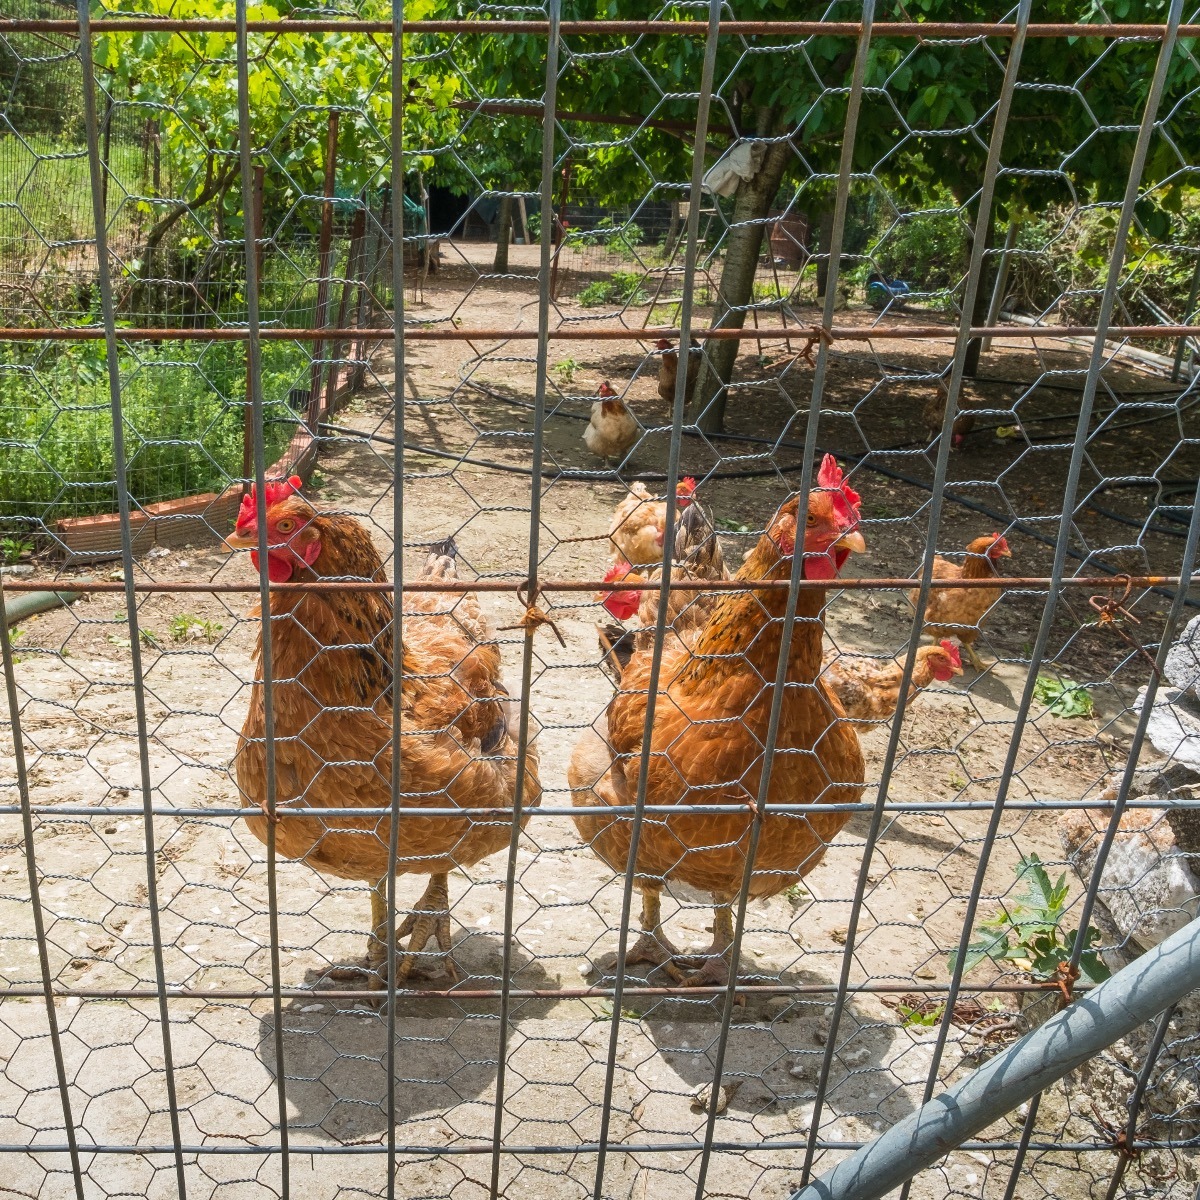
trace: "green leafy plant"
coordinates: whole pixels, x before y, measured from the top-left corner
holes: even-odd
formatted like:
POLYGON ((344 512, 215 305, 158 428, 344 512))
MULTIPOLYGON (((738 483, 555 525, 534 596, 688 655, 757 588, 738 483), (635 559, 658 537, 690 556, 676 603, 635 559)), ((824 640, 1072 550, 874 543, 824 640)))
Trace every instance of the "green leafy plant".
POLYGON ((34 545, 31 541, 17 537, 7 536, 0 539, 0 561, 5 565, 15 565, 23 555, 32 551, 34 545))
POLYGON ((573 358, 569 357, 557 363, 553 369, 563 383, 570 384, 573 380, 575 373, 580 369, 580 363, 573 358))
MULTIPOLYGON (((964 959, 964 974, 988 959, 996 963, 1008 962, 1039 980, 1049 979, 1056 974, 1059 962, 1070 958, 1080 935, 1078 929, 1063 930, 1069 891, 1065 871, 1053 885, 1038 855, 1031 854, 1020 860, 1017 869, 1017 880, 1025 879, 1027 885, 1024 894, 1014 901, 1002 902, 1000 913, 976 927, 974 941, 968 946, 964 959)), ((1081 978, 1090 983, 1099 983, 1111 974, 1094 948, 1101 936, 1096 928, 1090 926, 1084 936, 1084 946, 1079 965, 1081 978)), ((957 962, 957 951, 949 955, 949 969, 954 972, 957 962)))
POLYGON ((221 624, 186 613, 172 618, 169 626, 172 639, 177 642, 196 641, 203 640, 211 643, 216 641, 223 628, 221 624))
POLYGON ((897 1012, 901 1019, 902 1026, 906 1028, 930 1028, 939 1024, 945 1011, 945 1002, 931 1003, 912 1006, 902 1002, 897 1005, 897 1012))
POLYGON ((1058 678, 1045 674, 1039 674, 1035 684, 1034 694, 1036 699, 1047 706, 1048 710, 1052 716, 1063 718, 1084 718, 1092 716, 1094 712, 1094 704, 1090 695, 1084 686, 1064 677, 1058 678))
POLYGON ((627 304, 645 304, 649 297, 642 287, 642 275, 632 272, 616 271, 608 281, 598 280, 591 283, 581 290, 577 298, 580 304, 585 307, 594 307, 610 303, 627 304))

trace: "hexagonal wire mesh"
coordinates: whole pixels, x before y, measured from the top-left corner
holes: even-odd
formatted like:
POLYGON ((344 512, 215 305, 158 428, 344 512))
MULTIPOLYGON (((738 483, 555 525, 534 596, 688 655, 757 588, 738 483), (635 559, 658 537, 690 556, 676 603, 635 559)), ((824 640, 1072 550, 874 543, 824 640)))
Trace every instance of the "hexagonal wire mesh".
MULTIPOLYGON (((2 325, 0 490, 9 740, 0 809, 1 1193, 26 1196, 769 1196, 817 1175, 1196 913, 1195 664, 1171 647, 1194 599, 1199 232, 1194 117, 1200 74, 1182 4, 1144 6, 1154 25, 1117 26, 1099 5, 1059 26, 1031 24, 1031 4, 957 24, 914 23, 901 6, 836 5, 804 22, 764 22, 755 4, 646 6, 645 20, 560 22, 559 6, 445 12, 369 1, 323 7, 27 1, 0 30, 2 325)), ((1200 1026, 1193 996, 915 1178, 917 1196, 1190 1195, 1200 1126, 1200 1026)))

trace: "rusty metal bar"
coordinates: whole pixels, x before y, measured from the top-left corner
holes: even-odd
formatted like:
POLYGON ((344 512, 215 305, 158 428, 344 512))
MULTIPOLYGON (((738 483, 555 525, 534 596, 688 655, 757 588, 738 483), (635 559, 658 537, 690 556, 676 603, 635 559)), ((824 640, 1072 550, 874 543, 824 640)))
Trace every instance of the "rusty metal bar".
MULTIPOLYGON (((1109 576, 1074 576, 1057 581, 1061 587, 1109 589, 1130 587, 1192 586, 1192 576, 1122 575, 1109 576)), ((461 581, 423 580, 402 583, 400 592, 514 592, 526 588, 526 578, 505 580, 487 579, 461 581)), ((124 592, 127 586, 123 581, 5 579, 5 590, 15 593, 45 590, 50 582, 55 590, 85 593, 124 592)), ((1056 582, 1050 576, 939 580, 935 586, 952 590, 978 588, 1018 591, 1044 591, 1056 582)), ((705 592, 744 591, 787 591, 790 582, 783 580, 689 580, 672 578, 671 590, 705 592)), ((249 583, 183 582, 133 582, 133 591, 145 593, 257 593, 257 585, 249 583)), ((339 591, 392 593, 397 587, 388 581, 346 580, 320 580, 311 582, 272 583, 272 590, 280 592, 339 591)), ((539 581, 539 591, 582 592, 601 591, 658 590, 660 581, 590 581, 550 579, 539 581)), ((839 578, 837 590, 904 590, 919 585, 915 577, 839 578)), ((800 578, 794 585, 801 589, 829 590, 829 581, 800 578)))
MULTIPOLYGON (((222 1000, 269 1000, 273 994, 270 990, 244 988, 210 989, 180 987, 167 989, 169 999, 222 1000)), ((501 989, 424 988, 408 990, 398 987, 395 994, 404 999, 492 1000, 501 998, 501 989)), ((596 987, 536 989, 511 988, 508 994, 515 999, 611 999, 615 989, 596 987)), ((50 993, 54 999, 153 999, 158 993, 148 988, 102 989, 75 989, 53 988, 50 993)), ((835 983, 789 984, 738 984, 738 993, 749 995, 822 995, 838 990, 835 983)), ((707 985, 688 987, 678 986, 625 986, 624 996, 708 997, 723 994, 725 986, 707 985)), ((938 994, 946 991, 949 985, 916 981, 891 984, 873 983, 850 985, 850 991, 865 994, 938 994)), ((360 989, 283 988, 279 994, 288 999, 364 1000, 372 994, 360 989)), ((974 988, 971 994, 1011 994, 1037 990, 1058 991, 1061 987, 1055 980, 1009 984, 995 984, 974 988)), ((47 993, 31 985, 17 985, 0 989, 0 999, 42 997, 47 993)), ((1076 985, 1075 991, 1081 994, 1091 989, 1089 985, 1076 985)))
MULTIPOLYGON (((956 331, 950 326, 834 326, 825 331, 830 338, 847 341, 955 339, 956 331)), ((678 339, 682 331, 676 327, 647 327, 634 329, 621 327, 590 328, 576 323, 549 331, 552 341, 653 341, 661 338, 678 339)), ((168 327, 117 328, 118 341, 247 341, 248 329, 239 326, 213 329, 168 327)), ((406 327, 403 334, 408 341, 446 342, 463 341, 537 341, 537 329, 459 328, 452 327, 426 328, 406 327)), ((1018 339, 1095 337, 1096 326, 998 326, 971 327, 968 336, 972 339, 985 337, 1018 339)), ((105 335, 102 327, 0 327, 0 342, 59 341, 102 341, 105 335)), ((364 330, 357 328, 264 328, 259 331, 261 341, 321 341, 331 338, 344 341, 361 337, 364 330)), ((1107 340, 1173 338, 1200 336, 1200 324, 1173 325, 1108 326, 1107 340)), ((772 328, 745 329, 725 328, 706 330, 697 335, 701 340, 787 340, 805 332, 804 325, 772 328)))
MULTIPOLYGON (((1018 30, 1014 22, 906 22, 876 24, 877 36, 928 39, 1014 38, 1018 30)), ((725 36, 858 37, 862 28, 860 21, 765 21, 729 20, 720 22, 718 33, 725 36)), ((703 37, 708 23, 700 21, 636 20, 563 21, 561 36, 613 36, 678 35, 703 37)), ((401 32, 406 35, 437 34, 494 36, 519 34, 549 36, 548 20, 486 20, 405 20, 401 32)), ((90 26, 95 33, 235 33, 236 21, 225 19, 146 18, 114 17, 95 19, 90 26)), ((1042 23, 1028 26, 1028 37, 1050 39, 1068 37, 1163 39, 1167 25, 1158 23, 1042 23)), ((322 34, 327 33, 391 34, 391 21, 325 18, 260 20, 246 22, 248 33, 322 34)), ((78 36, 80 25, 75 19, 0 19, 0 34, 43 33, 78 36)), ((1179 37, 1200 37, 1200 25, 1179 25, 1179 37)))

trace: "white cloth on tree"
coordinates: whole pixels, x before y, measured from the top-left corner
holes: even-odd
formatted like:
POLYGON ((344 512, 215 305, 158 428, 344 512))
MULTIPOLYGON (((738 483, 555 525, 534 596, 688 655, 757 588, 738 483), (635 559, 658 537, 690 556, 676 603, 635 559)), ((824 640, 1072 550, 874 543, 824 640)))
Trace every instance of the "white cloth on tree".
POLYGON ((734 194, 742 181, 749 181, 758 173, 766 152, 766 143, 759 141, 739 140, 706 172, 702 183, 706 190, 719 196, 728 197, 734 194))

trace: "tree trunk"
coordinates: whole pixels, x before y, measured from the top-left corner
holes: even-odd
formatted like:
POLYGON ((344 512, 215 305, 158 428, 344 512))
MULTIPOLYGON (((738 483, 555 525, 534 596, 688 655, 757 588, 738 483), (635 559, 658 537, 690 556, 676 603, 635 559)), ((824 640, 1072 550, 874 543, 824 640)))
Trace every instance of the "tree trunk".
POLYGON ((497 223, 497 241, 493 267, 495 273, 506 273, 508 269, 509 246, 512 223, 512 212, 513 204, 511 195, 504 195, 500 201, 497 223))
MULTIPOLYGON (((747 305, 752 301, 753 286, 765 229, 765 220, 777 194, 791 151, 790 143, 783 141, 770 145, 757 175, 751 180, 742 182, 736 194, 731 229, 726 240, 726 255, 719 286, 713 327, 741 329, 744 325, 747 305)), ((723 429, 727 385, 731 378, 740 343, 735 340, 713 340, 706 343, 707 364, 699 371, 690 401, 689 419, 705 432, 719 432, 723 429)))
MULTIPOLYGON (((991 291, 990 282, 994 273, 987 254, 994 248, 996 227, 994 205, 983 230, 985 255, 981 265, 981 274, 976 292, 971 319, 972 326, 979 327, 985 324, 990 303, 991 291)), ((981 337, 969 341, 964 360, 964 378, 977 377, 983 345, 981 337)), ((968 256, 972 253, 973 243, 969 241, 967 247, 968 256)))
POLYGON ((820 213, 816 223, 817 243, 816 248, 819 254, 817 261, 817 277, 816 282, 818 298, 823 299, 827 288, 830 268, 829 252, 832 243, 835 212, 832 207, 820 213))

